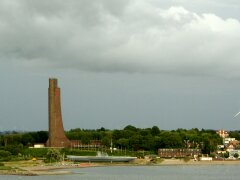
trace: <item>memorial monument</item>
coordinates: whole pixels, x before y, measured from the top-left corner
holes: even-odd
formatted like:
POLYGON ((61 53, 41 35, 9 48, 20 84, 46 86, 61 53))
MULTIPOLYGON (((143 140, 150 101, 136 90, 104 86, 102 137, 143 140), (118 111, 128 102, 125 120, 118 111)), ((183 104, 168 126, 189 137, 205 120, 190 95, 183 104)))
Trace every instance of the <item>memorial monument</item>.
POLYGON ((57 79, 53 78, 50 78, 49 80, 48 99, 48 103, 49 123, 49 137, 47 143, 46 142, 47 147, 70 147, 71 143, 71 142, 66 136, 64 132, 63 124, 62 120, 61 105, 60 93, 60 89, 58 86, 58 84, 57 79))

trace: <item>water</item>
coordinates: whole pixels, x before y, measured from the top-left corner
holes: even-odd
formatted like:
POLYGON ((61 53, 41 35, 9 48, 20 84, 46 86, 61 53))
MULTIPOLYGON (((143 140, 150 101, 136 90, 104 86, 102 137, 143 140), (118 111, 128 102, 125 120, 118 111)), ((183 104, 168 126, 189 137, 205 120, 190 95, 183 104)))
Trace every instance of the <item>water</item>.
POLYGON ((125 179, 132 180, 147 180, 145 179, 154 180, 204 180, 238 180, 239 178, 240 165, 199 165, 195 166, 189 165, 184 166, 133 166, 129 167, 125 166, 105 167, 86 168, 70 169, 75 174, 65 175, 61 175, 39 176, 0 176, 0 180, 31 180, 29 179, 38 180, 64 180, 66 179, 71 180, 75 180, 79 179, 84 180, 121 180, 125 179))

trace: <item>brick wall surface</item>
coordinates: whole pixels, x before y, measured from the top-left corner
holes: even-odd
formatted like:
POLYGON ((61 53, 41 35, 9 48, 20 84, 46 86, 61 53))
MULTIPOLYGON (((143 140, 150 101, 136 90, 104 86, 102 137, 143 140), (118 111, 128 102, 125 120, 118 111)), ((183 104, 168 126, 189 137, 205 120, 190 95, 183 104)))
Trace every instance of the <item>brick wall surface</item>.
POLYGON ((69 141, 64 132, 63 124, 62 119, 61 108, 60 89, 57 84, 57 79, 49 79, 48 99, 49 122, 49 138, 47 142, 47 146, 50 147, 70 147, 71 142, 69 141))

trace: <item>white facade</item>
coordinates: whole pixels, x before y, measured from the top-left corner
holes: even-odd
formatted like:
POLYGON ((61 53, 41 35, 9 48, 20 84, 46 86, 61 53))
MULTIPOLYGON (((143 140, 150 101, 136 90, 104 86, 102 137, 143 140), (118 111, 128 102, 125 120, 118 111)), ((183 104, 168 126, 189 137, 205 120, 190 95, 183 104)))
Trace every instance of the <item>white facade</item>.
POLYGON ((34 144, 34 148, 44 148, 45 147, 44 144, 34 144))
POLYGON ((212 161, 214 159, 211 157, 200 157, 200 161, 212 161))
POLYGON ((225 138, 223 139, 224 143, 224 144, 228 144, 232 141, 235 141, 235 138, 225 138))

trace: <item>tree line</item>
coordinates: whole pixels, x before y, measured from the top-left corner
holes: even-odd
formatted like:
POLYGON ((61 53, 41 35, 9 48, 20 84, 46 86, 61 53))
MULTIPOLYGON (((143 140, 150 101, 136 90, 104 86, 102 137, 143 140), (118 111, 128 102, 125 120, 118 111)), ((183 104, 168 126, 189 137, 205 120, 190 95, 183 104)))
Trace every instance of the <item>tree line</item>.
POLYGON ((142 150, 147 151, 151 151, 156 154, 159 148, 197 148, 202 149, 202 153, 206 154, 210 154, 216 150, 218 144, 222 144, 222 138, 217 134, 215 130, 206 130, 204 129, 200 130, 196 128, 190 129, 191 130, 181 129, 173 130, 169 131, 165 130, 160 130, 156 125, 151 128, 137 128, 131 125, 129 125, 121 130, 107 130, 103 128, 95 130, 87 130, 76 128, 78 129, 72 129, 66 133, 67 137, 74 140, 80 140, 86 144, 90 143, 90 140, 100 140, 104 146, 110 147, 112 142, 113 147, 120 149, 124 149, 136 151, 140 151, 142 150))
MULTIPOLYGON (((66 136, 71 140, 81 140, 82 144, 90 144, 92 140, 96 140, 101 142, 102 146, 109 148, 111 146, 118 149, 122 149, 130 151, 149 151, 156 154, 159 148, 197 148, 201 149, 203 154, 209 154, 217 150, 217 145, 222 144, 222 138, 217 134, 215 130, 210 130, 202 129, 200 130, 196 128, 191 129, 161 130, 156 125, 151 128, 139 128, 129 125, 122 129, 111 130, 103 128, 91 130, 87 129, 82 129, 78 128, 72 129, 66 132, 66 136)), ((0 134, 0 150, 9 152, 14 155, 17 155, 29 147, 37 143, 46 143, 48 136, 48 131, 38 131, 36 132, 9 132, 0 134)), ((230 136, 240 140, 240 131, 230 131, 230 136)))

